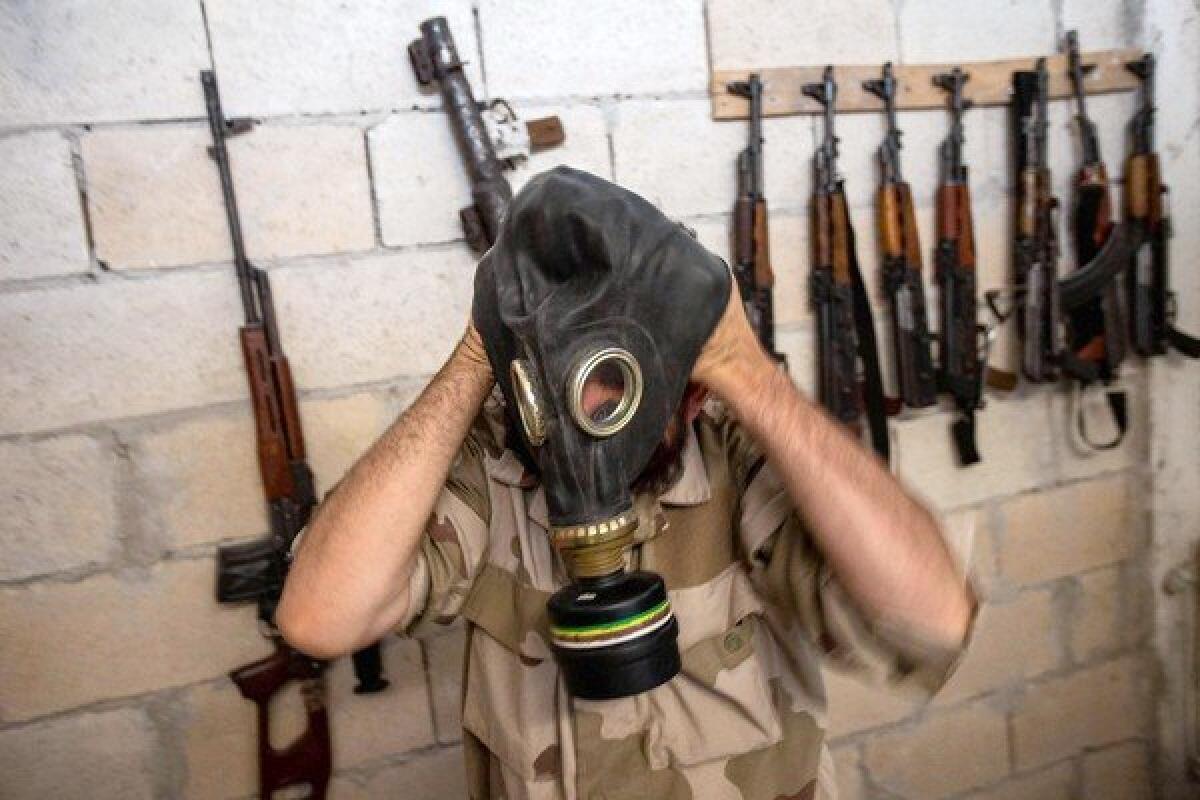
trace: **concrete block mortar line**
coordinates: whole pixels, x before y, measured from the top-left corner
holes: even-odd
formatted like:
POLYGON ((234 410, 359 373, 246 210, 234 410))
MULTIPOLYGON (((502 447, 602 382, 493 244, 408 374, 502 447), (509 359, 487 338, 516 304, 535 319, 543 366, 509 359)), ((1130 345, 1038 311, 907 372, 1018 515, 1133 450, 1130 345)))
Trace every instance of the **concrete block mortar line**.
POLYGON ((14 731, 84 713, 99 713, 116 710, 134 709, 145 710, 161 695, 165 694, 175 698, 181 698, 184 693, 192 690, 204 688, 216 688, 230 681, 226 674, 167 687, 162 687, 141 693, 93 701, 69 708, 61 709, 8 723, 0 718, 0 732, 14 731))
POLYGON ((150 531, 161 526, 148 524, 146 507, 143 502, 142 481, 137 464, 132 456, 130 443, 118 430, 113 429, 111 435, 113 451, 118 459, 115 480, 118 543, 120 547, 120 557, 110 565, 117 570, 124 568, 146 568, 157 562, 161 554, 162 545, 150 531))
POLYGON ((461 744, 439 744, 435 743, 399 753, 378 758, 350 767, 337 769, 335 764, 334 775, 354 782, 361 785, 378 773, 389 768, 403 765, 424 757, 434 755, 438 753, 458 748, 461 744))
MULTIPOLYGON (((233 269, 232 261, 200 262, 160 267, 147 267, 110 270, 97 261, 98 272, 75 275, 35 278, 0 280, 0 294, 25 292, 111 282, 131 282, 152 280, 165 275, 218 272, 233 269)), ((380 245, 368 250, 262 258, 250 254, 249 259, 257 266, 272 271, 296 268, 307 269, 327 267, 342 268, 388 254, 444 252, 465 246, 465 240, 461 238, 401 245, 380 245)))
POLYGON ((183 796, 188 768, 186 746, 184 740, 187 722, 187 713, 183 689, 174 688, 161 691, 149 697, 144 704, 143 708, 153 727, 157 744, 152 777, 156 800, 172 800, 183 796))

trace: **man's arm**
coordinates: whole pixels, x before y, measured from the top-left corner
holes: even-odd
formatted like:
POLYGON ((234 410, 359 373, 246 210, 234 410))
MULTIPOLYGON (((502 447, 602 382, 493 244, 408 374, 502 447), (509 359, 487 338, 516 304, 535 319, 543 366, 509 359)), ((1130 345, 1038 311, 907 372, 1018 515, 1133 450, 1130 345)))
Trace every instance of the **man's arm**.
POLYGON ((479 335, 471 325, 452 355, 411 407, 380 437, 318 508, 295 555, 275 619, 282 633, 295 648, 315 657, 330 658, 343 655, 378 639, 408 615, 409 587, 423 530, 453 461, 494 381, 479 335))
POLYGON ((875 456, 853 439, 846 429, 804 397, 758 345, 735 292, 725 316, 696 365, 693 378, 713 390, 736 415, 765 453, 822 553, 850 597, 871 617, 904 627, 940 644, 952 646, 962 643, 970 623, 973 600, 942 537, 933 515, 906 491, 875 456))

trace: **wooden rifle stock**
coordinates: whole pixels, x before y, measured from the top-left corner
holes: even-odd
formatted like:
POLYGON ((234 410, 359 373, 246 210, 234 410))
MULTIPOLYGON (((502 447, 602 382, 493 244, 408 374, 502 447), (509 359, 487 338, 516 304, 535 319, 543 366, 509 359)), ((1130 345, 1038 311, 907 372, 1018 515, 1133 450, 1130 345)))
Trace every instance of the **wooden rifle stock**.
POLYGON ((755 201, 753 209, 753 233, 755 284, 761 290, 768 290, 773 288, 774 282, 773 270, 770 262, 767 206, 765 198, 760 197, 755 201))
MULTIPOLYGON (((296 488, 289 465, 289 440, 285 405, 290 407, 291 421, 295 431, 299 433, 298 415, 295 406, 294 390, 285 394, 277 394, 275 382, 278 374, 277 361, 270 353, 265 330, 262 325, 245 325, 239 331, 255 421, 258 458, 264 491, 269 501, 294 495, 296 488)), ((284 372, 290 389, 290 373, 283 359, 284 372)))
POLYGON ((265 800, 274 796, 274 792, 288 788, 309 786, 311 800, 325 799, 332 768, 332 755, 328 729, 324 676, 324 665, 294 650, 276 638, 274 652, 265 658, 233 671, 231 677, 243 696, 255 703, 257 715, 260 794, 265 800), (282 749, 273 748, 270 738, 270 702, 285 686, 294 681, 301 681, 307 720, 305 730, 292 742, 282 749))

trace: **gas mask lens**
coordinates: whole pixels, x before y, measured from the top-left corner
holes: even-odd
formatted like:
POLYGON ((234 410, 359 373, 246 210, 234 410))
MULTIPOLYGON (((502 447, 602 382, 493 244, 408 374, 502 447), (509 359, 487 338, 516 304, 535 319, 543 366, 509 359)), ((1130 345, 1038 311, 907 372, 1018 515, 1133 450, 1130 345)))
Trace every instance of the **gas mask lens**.
POLYGON ((643 391, 642 374, 637 362, 629 352, 621 348, 609 347, 588 355, 572 370, 568 385, 567 399, 572 416, 581 429, 593 436, 602 438, 615 434, 627 425, 637 411, 643 391))

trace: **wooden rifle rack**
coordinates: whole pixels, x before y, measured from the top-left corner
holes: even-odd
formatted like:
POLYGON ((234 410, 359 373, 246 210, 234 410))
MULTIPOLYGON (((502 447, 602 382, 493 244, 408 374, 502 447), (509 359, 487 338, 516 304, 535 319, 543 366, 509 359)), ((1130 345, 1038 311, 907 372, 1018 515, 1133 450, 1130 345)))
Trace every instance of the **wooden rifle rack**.
MULTIPOLYGON (((896 105, 898 109, 945 109, 947 93, 933 84, 933 75, 950 72, 956 65, 971 77, 963 89, 965 99, 974 106, 1007 105, 1010 99, 1013 72, 1034 69, 1037 59, 1032 57, 1006 60, 940 64, 893 65, 897 84, 896 105)), ((763 116, 780 116, 822 113, 823 106, 803 93, 804 84, 821 82, 824 65, 816 66, 721 70, 713 70, 711 80, 712 117, 716 120, 747 119, 748 100, 727 91, 729 82, 746 80, 751 73, 758 73, 763 83, 763 116)), ((1139 85, 1137 77, 1124 66, 1142 57, 1143 52, 1135 47, 1082 53, 1087 95, 1135 90, 1139 85)), ((834 65, 834 76, 838 86, 836 111, 881 111, 882 99, 863 89, 863 81, 879 78, 883 63, 870 65, 834 65)), ((1059 99, 1073 96, 1065 53, 1046 56, 1049 99, 1059 99)))

